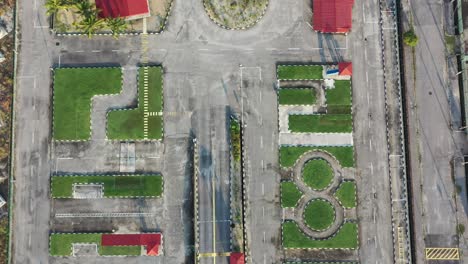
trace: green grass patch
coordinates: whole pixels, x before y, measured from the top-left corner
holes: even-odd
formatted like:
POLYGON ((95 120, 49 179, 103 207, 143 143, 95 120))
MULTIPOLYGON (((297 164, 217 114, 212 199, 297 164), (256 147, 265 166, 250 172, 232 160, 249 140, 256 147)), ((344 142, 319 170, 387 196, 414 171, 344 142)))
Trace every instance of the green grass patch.
POLYGON ((336 197, 345 208, 352 208, 356 207, 356 186, 354 182, 350 181, 346 181, 342 183, 341 183, 335 194, 336 197))
POLYGON ((334 171, 326 160, 322 159, 312 159, 305 164, 302 172, 304 181, 307 185, 313 189, 320 190, 324 189, 331 184, 334 176, 334 171))
POLYGON ((54 108, 53 117, 53 137, 57 140, 89 140, 91 133, 90 127, 91 125, 91 100, 93 96, 105 94, 118 94, 121 90, 122 83, 121 78, 121 68, 59 68, 54 70, 54 93, 53 104, 54 108))
POLYGON ((101 241, 101 234, 51 234, 50 239, 50 255, 55 256, 68 256, 72 255, 72 243, 89 243, 89 244, 93 243, 98 245, 99 248, 101 241))
POLYGON ((455 51, 456 40, 456 36, 452 35, 449 35, 445 34, 445 42, 447 50, 450 54, 453 54, 455 51))
POLYGON ((279 91, 279 104, 282 105, 312 105, 316 103, 316 93, 315 89, 311 88, 290 88, 284 89, 284 88, 280 90, 279 91))
POLYGON ((163 179, 161 175, 133 175, 131 176, 53 176, 51 179, 51 194, 53 198, 71 198, 73 191, 73 184, 104 184, 104 197, 115 197, 119 196, 138 197, 142 197, 161 196, 163 189, 163 179))
POLYGON ((284 208, 290 207, 292 208, 296 207, 297 204, 300 198, 302 197, 303 193, 299 190, 294 182, 288 181, 283 181, 285 182, 281 182, 281 206, 284 208))
POLYGON ((328 239, 322 240, 314 240, 308 237, 302 233, 296 223, 292 221, 287 222, 283 223, 283 248, 314 248, 321 249, 344 248, 357 249, 358 245, 357 234, 358 236, 358 227, 356 223, 352 223, 350 222, 344 223, 342 227, 335 236, 328 239))
POLYGON ((335 88, 326 90, 327 114, 351 114, 352 103, 351 90, 351 81, 347 80, 335 80, 335 88))
POLYGON ((101 246, 101 238, 102 234, 96 233, 81 234, 69 233, 62 233, 58 234, 50 234, 50 246, 49 250, 51 256, 72 256, 72 243, 79 243, 96 244, 98 248, 98 254, 102 256, 110 256, 114 255, 129 256, 137 256, 141 255, 141 246, 101 246))
POLYGON ((240 124, 238 120, 234 118, 230 118, 230 138, 232 149, 232 153, 233 157, 236 162, 239 162, 241 158, 241 141, 240 134, 241 130, 240 128, 240 124))
POLYGON ((297 146, 280 146, 280 165, 285 168, 293 166, 299 157, 303 154, 309 151, 314 150, 322 150, 327 152, 334 156, 339 162, 342 167, 354 167, 354 150, 352 146, 340 147, 333 147, 327 146, 319 147, 297 146))
POLYGON ((304 211, 304 221, 311 229, 316 230, 324 230, 333 224, 335 217, 335 211, 333 207, 329 202, 319 199, 315 199, 310 202, 307 206, 304 211))
POLYGON ((145 102, 145 94, 144 90, 145 84, 145 67, 139 69, 138 93, 139 95, 137 108, 132 109, 116 110, 108 112, 107 127, 107 138, 114 140, 128 140, 155 139, 162 139, 163 120, 162 116, 163 108, 163 73, 161 67, 147 67, 148 71, 148 104, 146 110, 144 106, 145 102), (148 134, 145 139, 144 126, 145 115, 147 115, 148 123, 148 134))
POLYGON ((307 80, 319 80, 323 79, 323 67, 319 65, 279 65, 277 68, 277 78, 280 80, 296 79, 307 80))
POLYGON ((289 129, 293 132, 321 133, 351 133, 353 124, 352 119, 352 115, 348 114, 325 114, 321 115, 289 115, 289 129))
POLYGON ((141 254, 141 246, 100 246, 99 249, 99 255, 104 256, 140 256, 141 254))

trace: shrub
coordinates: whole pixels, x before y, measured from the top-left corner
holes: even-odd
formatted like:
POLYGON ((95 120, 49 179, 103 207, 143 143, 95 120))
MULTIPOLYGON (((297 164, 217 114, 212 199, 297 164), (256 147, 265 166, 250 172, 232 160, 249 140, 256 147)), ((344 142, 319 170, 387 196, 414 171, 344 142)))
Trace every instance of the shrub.
POLYGON ((413 29, 406 31, 403 35, 403 40, 405 44, 411 47, 415 47, 418 43, 418 38, 414 31, 414 29, 413 29))

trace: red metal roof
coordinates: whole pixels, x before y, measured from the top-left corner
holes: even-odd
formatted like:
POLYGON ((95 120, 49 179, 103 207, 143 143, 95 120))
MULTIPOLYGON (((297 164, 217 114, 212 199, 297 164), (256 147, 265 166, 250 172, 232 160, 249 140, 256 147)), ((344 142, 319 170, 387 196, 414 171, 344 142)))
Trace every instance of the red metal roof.
POLYGON ((338 65, 339 71, 339 75, 346 76, 351 76, 352 74, 352 63, 350 62, 340 62, 338 65))
POLYGON ((318 31, 326 33, 345 33, 350 31, 352 24, 352 8, 355 0, 313 0, 313 28, 318 31))
POLYGON ((162 241, 162 234, 158 233, 152 233, 150 234, 103 234, 101 237, 101 245, 104 246, 146 246, 147 255, 151 256, 155 256, 159 255, 159 249, 161 245, 162 241))
POLYGON ((113 18, 120 17, 125 18, 135 16, 140 16, 149 14, 150 10, 149 9, 148 0, 95 0, 97 8, 101 10, 100 15, 102 17, 115 17, 113 18))
POLYGON ((230 256, 230 264, 245 264, 245 258, 243 253, 231 253, 230 256))

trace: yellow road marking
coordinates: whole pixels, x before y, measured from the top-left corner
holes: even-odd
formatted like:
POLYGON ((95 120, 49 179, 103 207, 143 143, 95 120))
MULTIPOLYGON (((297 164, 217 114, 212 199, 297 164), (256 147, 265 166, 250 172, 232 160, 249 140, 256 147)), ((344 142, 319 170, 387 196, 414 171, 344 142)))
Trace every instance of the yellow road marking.
MULTIPOLYGON (((213 210, 212 208, 213 214, 213 221, 212 225, 213 231, 213 252, 216 252, 216 236, 215 225, 216 219, 215 210, 216 206, 215 195, 215 187, 214 174, 212 177, 212 204, 213 210)), ((216 264, 216 258, 213 258, 213 263, 216 264)))
POLYGON ((222 253, 200 253, 198 254, 198 258, 218 257, 225 257, 230 256, 231 252, 226 252, 222 253))
POLYGON ((457 248, 426 248, 425 251, 426 259, 429 260, 459 260, 460 258, 459 253, 459 249, 457 248))

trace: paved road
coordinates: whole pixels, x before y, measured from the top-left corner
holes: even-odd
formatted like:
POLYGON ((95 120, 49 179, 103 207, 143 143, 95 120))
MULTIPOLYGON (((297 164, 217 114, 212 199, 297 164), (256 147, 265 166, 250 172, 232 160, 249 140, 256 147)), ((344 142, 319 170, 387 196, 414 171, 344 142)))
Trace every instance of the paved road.
MULTIPOLYGON (((373 117, 369 122, 357 122, 355 136, 359 174, 361 234, 361 255, 366 256, 365 263, 388 263, 391 239, 386 168, 384 148, 384 130, 382 76, 378 43, 376 2, 356 3, 355 11, 356 27, 348 37, 318 35, 311 30, 309 1, 288 0, 271 2, 265 17, 251 30, 240 32, 226 31, 213 24, 204 13, 201 0, 176 1, 166 33, 156 36, 149 36, 149 57, 151 62, 162 63, 165 70, 165 110, 176 114, 165 118, 165 136, 175 140, 166 141, 166 155, 162 166, 169 177, 175 177, 171 184, 174 188, 190 182, 182 152, 187 151, 186 140, 193 131, 200 141, 200 150, 208 153, 201 162, 206 178, 204 204, 209 205, 210 189, 215 186, 216 219, 224 221, 229 219, 229 201, 227 175, 226 114, 232 111, 242 113, 246 126, 246 139, 249 209, 248 234, 252 263, 278 263, 281 256, 278 156, 277 107, 275 71, 277 62, 327 62, 353 58, 355 67, 354 94, 356 121, 367 120, 371 112, 373 117), (363 49, 362 37, 368 37, 367 46, 363 49)), ((139 58, 140 39, 136 37, 123 37, 118 42, 104 36, 89 40, 82 38, 58 38, 50 36, 48 30, 39 26, 45 25, 44 10, 37 8, 43 3, 39 0, 33 6, 27 0, 20 0, 21 46, 16 112, 17 118, 15 177, 14 245, 13 258, 16 263, 80 263, 81 259, 69 260, 49 258, 47 247, 50 211, 48 197, 49 175, 52 171, 50 157, 68 150, 50 144, 49 122, 44 122, 50 118, 50 66, 57 65, 116 63, 129 67, 137 65, 139 58)), ((189 231, 186 201, 190 188, 185 185, 175 193, 166 191, 163 232, 170 234, 165 241, 165 256, 154 260, 163 263, 184 263, 190 253, 190 238, 185 236, 189 231), (172 227, 169 222, 175 219, 178 224, 172 227)), ((229 251, 228 228, 222 224, 215 224, 216 237, 213 245, 209 227, 202 232, 204 249, 208 251, 216 244, 217 251, 229 251)), ((89 165, 89 170, 103 170, 110 167, 107 157, 97 155, 109 147, 96 133, 97 139, 93 144, 80 146, 99 159, 96 166, 89 165)), ((147 263, 153 260, 146 258, 114 258, 112 263, 147 263)), ((213 211, 208 207, 202 214, 210 222, 213 211)), ((95 263, 104 263, 107 258, 96 258, 95 263)), ((67 164, 64 168, 73 169, 77 164, 67 164)), ((227 262, 220 257, 217 263, 227 262)))
MULTIPOLYGON (((458 84, 450 78, 457 72, 448 68, 445 50, 445 26, 444 9, 448 2, 442 1, 414 1, 409 8, 412 13, 412 19, 419 42, 413 57, 408 49, 405 63, 407 67, 406 75, 408 104, 411 168, 411 174, 413 197, 413 214, 415 241, 416 263, 425 263, 424 247, 459 247, 456 231, 456 227, 459 221, 466 221, 466 215, 462 214, 462 219, 457 218, 457 211, 466 212, 466 207, 462 208, 461 203, 454 200, 456 191, 453 178, 459 184, 465 176, 462 164, 463 149, 467 149, 466 134, 451 129, 452 123, 456 128, 460 122, 459 99, 454 95, 458 94, 458 84)), ((405 27, 410 19, 404 16, 405 27)))

